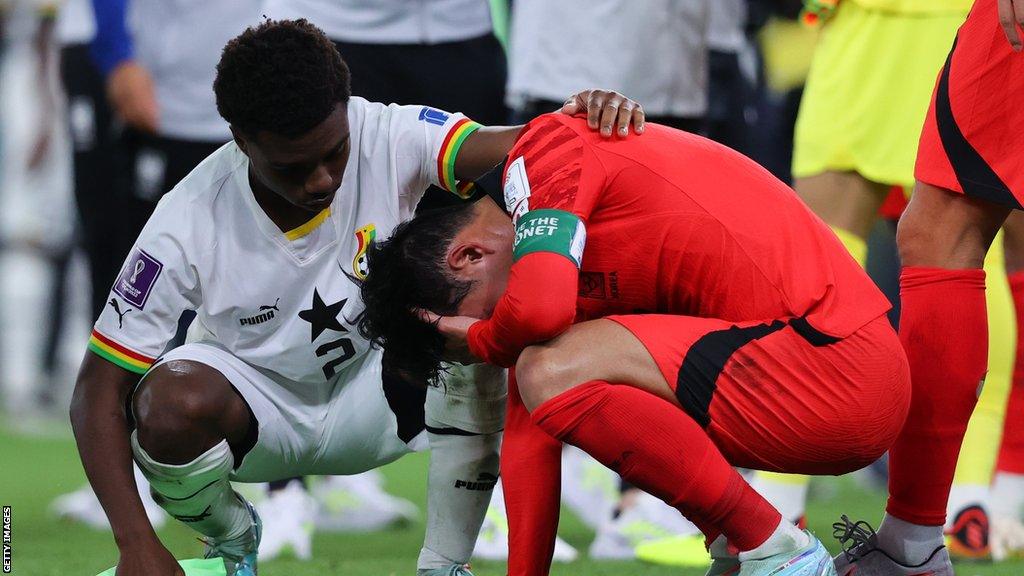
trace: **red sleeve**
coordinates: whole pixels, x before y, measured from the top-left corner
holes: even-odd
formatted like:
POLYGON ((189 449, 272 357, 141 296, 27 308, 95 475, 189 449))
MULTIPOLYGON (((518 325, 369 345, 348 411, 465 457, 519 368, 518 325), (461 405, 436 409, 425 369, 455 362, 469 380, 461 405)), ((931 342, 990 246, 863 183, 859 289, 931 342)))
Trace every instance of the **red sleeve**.
POLYGON ((514 372, 510 372, 506 422, 502 448, 500 469, 509 525, 509 549, 508 576, 546 576, 550 569, 559 518, 561 458, 562 444, 535 425, 520 398, 515 382, 514 372))
MULTIPOLYGON (((557 210, 570 213, 584 223, 590 216, 604 187, 604 169, 584 138, 565 123, 580 122, 585 130, 585 121, 545 115, 530 123, 510 153, 505 173, 504 194, 507 209, 517 224, 524 215, 540 210, 557 210)), ((551 252, 532 252, 519 257, 519 239, 517 234, 516 260, 511 269, 508 285, 490 318, 472 325, 468 335, 469 348, 476 356, 489 363, 511 367, 526 346, 551 339, 568 329, 574 321, 578 288, 579 263, 564 255, 551 252)))
POLYGON ((471 325, 468 335, 468 344, 471 352, 485 362, 511 368, 523 349, 532 344, 549 340, 567 330, 574 321, 578 287, 578 268, 568 259, 555 253, 537 252, 525 256, 512 266, 507 287, 490 318, 471 325))

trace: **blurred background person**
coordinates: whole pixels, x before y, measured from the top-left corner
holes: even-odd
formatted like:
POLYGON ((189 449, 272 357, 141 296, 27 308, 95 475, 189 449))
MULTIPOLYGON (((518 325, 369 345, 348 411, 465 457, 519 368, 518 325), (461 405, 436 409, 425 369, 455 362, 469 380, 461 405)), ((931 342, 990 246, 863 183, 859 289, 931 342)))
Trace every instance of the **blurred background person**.
POLYGON ((4 297, 0 304, 0 312, 6 320, 3 332, 3 367, 0 371, 8 404, 22 410, 52 409, 61 377, 57 351, 62 341, 60 325, 67 315, 58 305, 63 302, 64 278, 73 245, 75 220, 69 188, 62 126, 58 121, 60 108, 57 98, 54 38, 56 3, 36 0, 12 0, 4 4, 3 56, 0 62, 0 232, 0 276, 4 297))

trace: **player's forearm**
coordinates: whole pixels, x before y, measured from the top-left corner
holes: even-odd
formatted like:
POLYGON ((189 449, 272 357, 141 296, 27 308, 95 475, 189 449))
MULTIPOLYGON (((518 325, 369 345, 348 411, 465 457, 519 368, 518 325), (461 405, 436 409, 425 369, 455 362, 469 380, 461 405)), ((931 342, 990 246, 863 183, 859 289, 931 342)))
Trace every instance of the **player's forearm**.
POLYGON ((482 127, 468 136, 463 144, 455 161, 455 176, 460 181, 475 180, 490 170, 504 159, 510 151, 523 127, 524 126, 498 126, 482 127))
POLYGON ((109 520, 115 540, 120 548, 130 547, 133 543, 157 538, 146 515, 134 480, 127 422, 123 407, 132 376, 123 376, 117 371, 128 373, 111 365, 88 351, 74 391, 70 412, 72 426, 85 472, 109 520))
POLYGON ((557 531, 560 491, 560 469, 562 444, 538 428, 532 421, 515 388, 513 379, 510 380, 505 436, 502 447, 501 472, 509 526, 509 555, 508 576, 548 575, 557 531))
POLYGON ((471 353, 486 362, 510 368, 526 346, 552 339, 568 329, 574 322, 578 271, 572 263, 561 255, 550 253, 534 253, 524 257, 513 265, 506 290, 489 319, 475 324, 469 329, 468 340, 471 353))

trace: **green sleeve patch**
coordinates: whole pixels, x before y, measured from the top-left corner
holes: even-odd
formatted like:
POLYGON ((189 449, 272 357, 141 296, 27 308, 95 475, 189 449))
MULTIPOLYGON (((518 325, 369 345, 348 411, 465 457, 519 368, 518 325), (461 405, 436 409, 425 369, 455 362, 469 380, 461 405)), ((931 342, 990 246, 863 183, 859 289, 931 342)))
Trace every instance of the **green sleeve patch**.
POLYGON ((561 255, 571 260, 579 269, 586 241, 585 226, 579 217, 569 212, 552 209, 538 209, 527 212, 519 218, 516 227, 513 258, 517 261, 527 254, 538 252, 549 252, 561 255))

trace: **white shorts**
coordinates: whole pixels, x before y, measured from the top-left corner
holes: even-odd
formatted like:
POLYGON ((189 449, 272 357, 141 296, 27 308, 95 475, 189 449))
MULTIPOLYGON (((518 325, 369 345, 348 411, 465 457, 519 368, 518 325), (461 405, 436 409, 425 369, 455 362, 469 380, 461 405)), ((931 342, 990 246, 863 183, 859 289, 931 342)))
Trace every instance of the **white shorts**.
POLYGON ((490 368, 456 368, 441 388, 420 389, 381 377, 381 351, 371 349, 362 359, 349 365, 329 382, 319 386, 285 380, 279 375, 252 366, 220 347, 210 343, 188 343, 164 354, 150 370, 172 360, 187 360, 210 366, 222 374, 246 401, 258 423, 258 434, 255 444, 236 467, 231 480, 243 482, 263 482, 308 475, 347 475, 360 473, 389 463, 408 453, 427 449, 427 428, 456 428, 474 433, 494 433, 502 428, 506 392, 503 372, 490 368))

